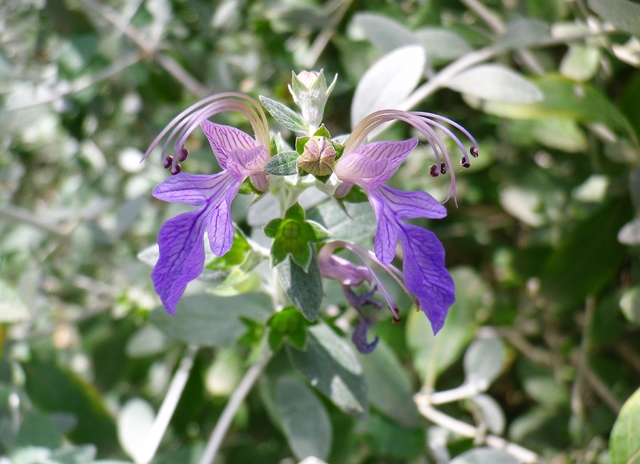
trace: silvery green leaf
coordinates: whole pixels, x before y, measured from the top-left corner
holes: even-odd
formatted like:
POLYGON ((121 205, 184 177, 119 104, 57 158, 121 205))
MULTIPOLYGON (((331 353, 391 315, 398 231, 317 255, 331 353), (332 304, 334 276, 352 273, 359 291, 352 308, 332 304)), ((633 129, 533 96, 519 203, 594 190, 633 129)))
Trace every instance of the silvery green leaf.
POLYGON ((421 79, 426 61, 426 54, 424 48, 419 45, 409 45, 394 50, 377 61, 362 77, 355 91, 351 109, 351 124, 353 128, 369 114, 379 110, 397 108, 416 87, 421 79))
POLYGON ((0 323, 12 323, 24 321, 31 318, 31 314, 28 307, 23 301, 17 291, 4 281, 0 279, 0 323))
POLYGON ((484 394, 479 394, 469 399, 479 410, 482 420, 486 425, 489 431, 498 435, 502 435, 504 432, 506 421, 504 413, 499 403, 495 399, 488 395, 484 394))
POLYGON ((418 43, 416 36, 408 29, 399 23, 390 19, 385 16, 373 13, 357 13, 354 18, 354 23, 361 28, 362 28, 367 39, 374 45, 384 52, 389 52, 397 48, 404 46, 418 43))
POLYGON ((519 464, 520 461, 510 454, 502 450, 483 447, 475 448, 464 453, 451 460, 449 464, 519 464))
POLYGON ((636 324, 640 324, 640 286, 635 286, 625 291, 619 303, 623 313, 628 320, 636 324))
POLYGON ((572 44, 563 58, 560 67, 561 74, 576 81, 582 82, 587 81, 594 77, 599 68, 600 60, 600 48, 593 46, 588 46, 580 44, 572 44))
POLYGON ((497 40, 496 45, 508 48, 523 48, 540 43, 550 38, 550 28, 548 24, 542 21, 533 19, 518 18, 507 25, 507 31, 497 40))
POLYGON ((299 154, 295 151, 285 151, 277 154, 270 159, 268 163, 264 166, 263 171, 270 175, 283 176, 292 175, 297 173, 297 161, 299 154))
POLYGON ((137 462, 142 455, 146 451, 147 437, 155 418, 155 413, 153 407, 145 400, 141 398, 133 398, 128 400, 119 412, 117 421, 118 429, 118 437, 121 445, 125 452, 137 462))
POLYGON ((318 324, 308 328, 307 347, 306 351, 300 351, 287 345, 287 352, 293 365, 310 381, 312 386, 318 389, 324 394, 339 408, 357 418, 365 419, 368 415, 367 390, 362 368, 350 344, 341 338, 325 324, 318 324))
POLYGON ((481 338, 473 341, 465 353, 464 360, 465 382, 476 385, 481 390, 486 390, 491 383, 502 371, 504 359, 504 345, 500 338, 495 337, 489 338, 481 338))
POLYGON ((316 253, 314 250, 307 272, 295 263, 294 263, 290 255, 282 262, 275 267, 280 283, 288 296, 296 306, 309 321, 315 321, 318 315, 323 295, 322 278, 318 264, 316 253))
POLYGON ((300 460, 310 456, 314 456, 323 459, 327 458, 331 449, 332 435, 332 429, 330 419, 325 407, 310 387, 296 377, 290 376, 283 376, 278 379, 275 389, 275 404, 285 436, 295 456, 300 460))
POLYGON ((640 428, 640 389, 638 389, 624 404, 616 421, 611 432, 610 445, 611 460, 612 464, 630 464, 637 463, 640 452, 640 435, 637 433, 640 428))
POLYGON ((588 3, 593 10, 605 19, 612 23, 617 28, 639 37, 640 37, 640 5, 636 3, 626 0, 589 0, 588 3))
POLYGON ((460 57, 472 50, 471 46, 462 38, 457 34, 449 29, 438 27, 424 27, 413 32, 420 43, 425 49, 428 58, 437 58, 443 60, 452 60, 460 57))
POLYGON ((307 133, 307 127, 302 118, 302 117, 292 110, 284 105, 276 101, 263 96, 259 96, 260 102, 275 119, 285 127, 295 132, 307 133))
POLYGON ((635 219, 625 224, 621 229, 618 234, 618 241, 625 245, 635 245, 640 244, 640 219, 635 219))
POLYGON ((271 314, 271 301, 267 295, 260 293, 244 293, 238 296, 224 297, 218 297, 207 294, 198 294, 183 296, 177 306, 176 315, 172 317, 161 308, 154 309, 149 316, 149 320, 170 338, 202 346, 230 346, 245 332, 246 328, 239 318, 246 317, 260 321, 266 321, 271 314))
POLYGON ((380 340, 374 351, 368 354, 358 354, 358 360, 362 366, 368 389, 368 398, 370 403, 385 415, 405 427, 414 428, 420 424, 420 417, 413 399, 413 390, 410 378, 407 371, 396 356, 394 352, 384 341, 380 340))
POLYGON ((446 82, 446 86, 454 90, 480 98, 484 100, 528 104, 542 101, 544 96, 537 86, 527 80, 520 74, 504 66, 496 64, 482 64, 462 72, 446 82))

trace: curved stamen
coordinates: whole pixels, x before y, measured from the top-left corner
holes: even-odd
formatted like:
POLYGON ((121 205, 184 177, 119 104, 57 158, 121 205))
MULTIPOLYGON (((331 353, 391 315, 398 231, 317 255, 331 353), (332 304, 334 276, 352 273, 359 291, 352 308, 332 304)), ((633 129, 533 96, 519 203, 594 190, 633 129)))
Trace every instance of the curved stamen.
POLYGON ((269 132, 266 116, 259 103, 247 95, 235 92, 227 92, 210 96, 192 105, 174 118, 160 133, 153 141, 143 156, 143 160, 147 158, 152 151, 168 133, 169 137, 163 145, 162 156, 163 161, 169 145, 176 136, 173 164, 177 163, 177 159, 183 156, 183 148, 185 140, 201 122, 216 114, 228 111, 236 111, 247 117, 254 131, 257 143, 267 148, 269 147, 269 132))

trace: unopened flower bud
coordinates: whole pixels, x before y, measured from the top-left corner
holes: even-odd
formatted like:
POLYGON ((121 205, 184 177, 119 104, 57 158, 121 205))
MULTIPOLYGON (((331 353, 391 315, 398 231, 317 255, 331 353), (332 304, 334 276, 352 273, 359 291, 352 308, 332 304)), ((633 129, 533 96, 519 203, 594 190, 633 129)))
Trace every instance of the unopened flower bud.
POLYGON ((332 174, 334 170, 334 164, 336 155, 336 151, 332 143, 328 138, 319 136, 312 136, 306 143, 302 154, 298 159, 298 167, 303 170, 311 174, 319 176, 326 176, 332 174))
POLYGON ((289 90, 293 97, 294 101, 301 109, 304 122, 309 126, 309 133, 313 133, 321 124, 325 105, 335 85, 337 78, 337 74, 331 85, 328 88, 323 71, 318 72, 314 71, 303 71, 298 74, 292 73, 292 82, 289 86, 289 90))

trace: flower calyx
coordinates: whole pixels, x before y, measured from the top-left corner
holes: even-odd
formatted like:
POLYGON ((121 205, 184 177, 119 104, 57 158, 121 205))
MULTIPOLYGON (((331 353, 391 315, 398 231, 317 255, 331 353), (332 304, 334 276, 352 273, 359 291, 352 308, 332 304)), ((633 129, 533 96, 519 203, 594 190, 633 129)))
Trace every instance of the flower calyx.
POLYGON ((305 220, 305 211, 297 202, 287 210, 284 217, 272 220, 264 227, 264 231, 267 236, 274 239, 271 250, 271 258, 273 267, 281 263, 290 255, 294 263, 307 272, 312 258, 313 243, 322 241, 329 237, 330 233, 318 223, 305 220))

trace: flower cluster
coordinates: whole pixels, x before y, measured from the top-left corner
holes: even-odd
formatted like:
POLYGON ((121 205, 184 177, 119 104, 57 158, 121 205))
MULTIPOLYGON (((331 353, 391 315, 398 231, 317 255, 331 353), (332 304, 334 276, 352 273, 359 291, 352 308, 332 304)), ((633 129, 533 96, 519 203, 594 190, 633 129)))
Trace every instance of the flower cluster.
POLYGON ((166 310, 172 314, 187 285, 202 273, 205 263, 205 230, 212 253, 220 257, 230 250, 235 235, 229 206, 244 184, 259 194, 268 192, 271 185, 281 189, 287 186, 287 179, 299 189, 301 177, 313 176, 324 191, 330 191, 339 202, 347 200, 354 187, 365 193, 376 216, 377 224, 373 252, 345 241, 332 241, 314 225, 308 242, 297 243, 289 250, 281 238, 278 247, 280 255, 291 252, 294 261, 297 248, 305 249, 307 265, 309 249, 316 251, 317 245, 310 242, 323 242, 316 258, 320 273, 341 283, 348 302, 358 311, 360 322, 353 334, 353 341, 361 352, 370 352, 378 341, 369 344, 366 339, 368 321, 361 310, 364 305, 381 306, 372 296, 376 290, 382 294, 396 322, 400 321, 398 309, 374 269, 385 270, 425 313, 435 333, 442 328, 449 308, 455 300, 453 280, 445 267, 444 248, 434 233, 405 221, 419 218, 438 219, 446 216, 446 208, 425 191, 408 192, 391 188, 386 184, 417 145, 418 139, 366 143, 367 136, 380 125, 393 121, 405 122, 417 130, 432 147, 437 162, 428 171, 433 176, 449 173, 451 177, 449 196, 455 198, 455 176, 454 167, 441 134, 451 139, 462 151, 461 165, 468 168, 470 159, 464 146, 450 128, 459 131, 471 141, 470 156, 478 156, 477 144, 471 135, 457 123, 436 114, 393 110, 378 111, 365 118, 342 143, 337 143, 321 123, 325 104, 335 82, 327 86, 323 73, 302 72, 294 75, 290 90, 303 115, 263 96, 260 101, 273 117, 290 130, 302 134, 297 138, 295 151, 285 149, 270 136, 266 118, 260 104, 246 95, 235 93, 218 94, 198 102, 176 117, 151 144, 145 157, 166 137, 162 152, 162 163, 173 174, 153 189, 153 196, 164 201, 191 204, 199 208, 168 220, 160 229, 158 240, 160 255, 151 277, 155 288, 166 310), (213 175, 198 175, 181 172, 181 164, 187 159, 186 140, 198 126, 203 130, 222 171, 213 175), (226 111, 239 112, 247 118, 253 129, 254 137, 238 129, 208 121, 212 116, 226 111), (393 265, 398 241, 402 248, 403 271, 393 265), (348 250, 362 262, 358 266, 338 254, 341 249, 348 250), (365 283, 374 284, 373 290, 357 296, 355 289, 365 283), (166 156, 173 140, 173 154, 166 156), (270 182, 279 176, 286 182, 270 182))

